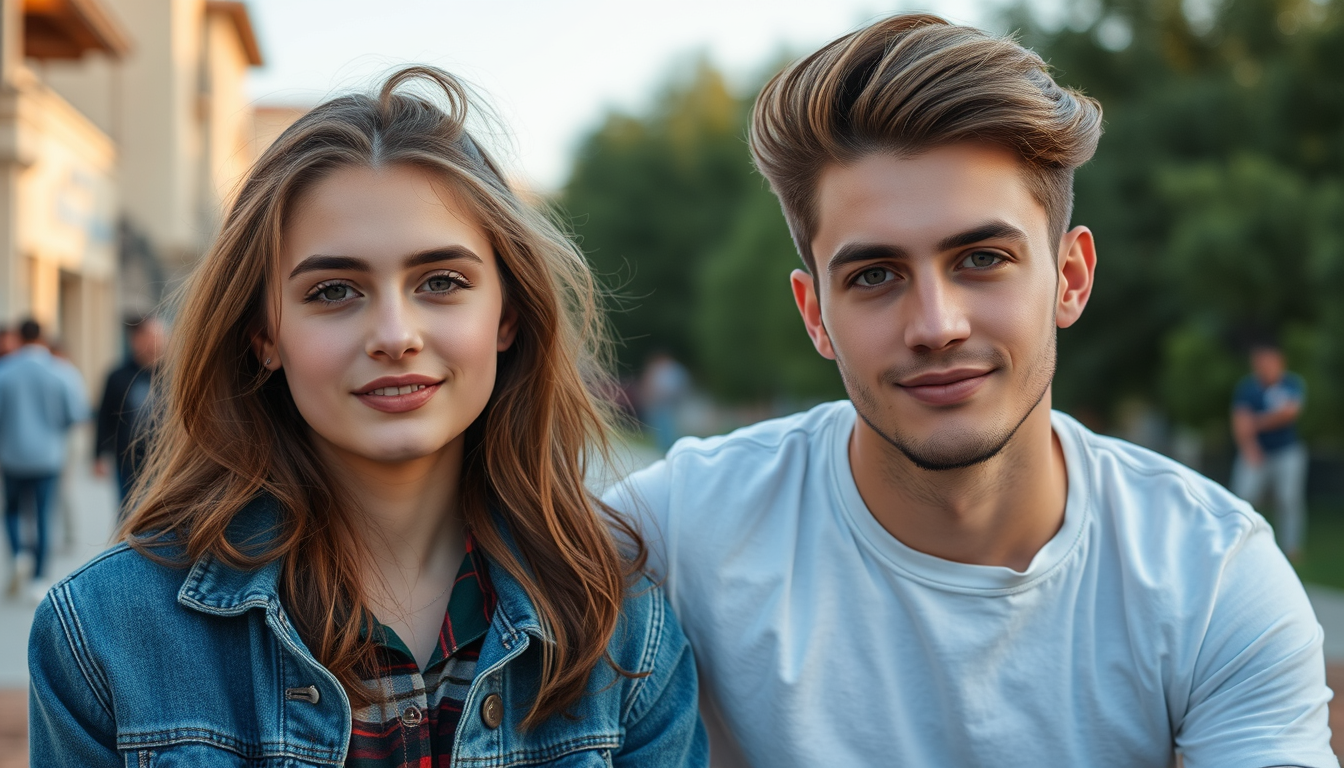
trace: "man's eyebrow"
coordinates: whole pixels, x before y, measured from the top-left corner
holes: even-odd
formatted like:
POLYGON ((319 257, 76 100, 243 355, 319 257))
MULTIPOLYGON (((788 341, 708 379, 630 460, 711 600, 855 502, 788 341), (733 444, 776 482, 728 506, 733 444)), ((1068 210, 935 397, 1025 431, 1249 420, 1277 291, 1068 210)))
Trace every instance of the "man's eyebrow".
POLYGON ((903 260, 909 257, 908 251, 895 245, 868 243, 848 243, 840 248, 827 264, 827 271, 833 274, 851 263, 882 259, 903 260))
MULTIPOLYGON (((315 254, 306 258, 297 265, 289 275, 290 279, 307 272, 330 270, 368 272, 372 269, 367 261, 358 257, 315 254)), ((484 264, 482 258, 466 247, 454 245, 440 248, 435 248, 415 253, 404 259, 404 267, 410 268, 443 261, 458 260, 469 260, 484 264)))
POLYGON ((941 252, 960 248, 993 239, 1003 239, 1026 243, 1028 236, 1024 231, 1016 227, 1001 221, 993 221, 945 238, 937 244, 936 249, 941 252))

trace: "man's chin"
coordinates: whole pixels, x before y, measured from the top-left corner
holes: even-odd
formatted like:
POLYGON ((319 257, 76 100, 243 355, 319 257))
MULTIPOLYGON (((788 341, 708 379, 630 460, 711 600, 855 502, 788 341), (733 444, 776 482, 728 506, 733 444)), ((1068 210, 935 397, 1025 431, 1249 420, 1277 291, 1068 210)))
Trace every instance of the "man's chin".
POLYGON ((913 447, 887 438, 907 459, 919 469, 927 471, 950 471, 968 468, 987 462, 1002 452, 1007 443, 1012 438, 1010 433, 996 444, 987 445, 923 446, 913 447))
POLYGON ((991 433, 961 429, 945 429, 922 439, 890 429, 883 429, 870 423, 875 431, 919 469, 929 471, 951 471, 975 466, 988 461, 1001 453, 1016 432, 1014 428, 991 433))

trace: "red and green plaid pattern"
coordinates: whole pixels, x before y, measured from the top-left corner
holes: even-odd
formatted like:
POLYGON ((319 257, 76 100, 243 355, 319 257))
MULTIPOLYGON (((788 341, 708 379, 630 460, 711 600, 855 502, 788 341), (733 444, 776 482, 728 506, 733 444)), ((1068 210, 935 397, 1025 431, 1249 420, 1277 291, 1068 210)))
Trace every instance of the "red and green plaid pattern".
POLYGON ((454 583, 436 649, 422 674, 411 653, 392 630, 381 625, 374 627, 380 648, 380 668, 376 679, 365 682, 382 692, 382 701, 353 711, 353 724, 346 764, 348 768, 448 768, 463 704, 475 674, 480 648, 495 608, 495 595, 489 583, 486 563, 468 536, 466 556, 454 583))

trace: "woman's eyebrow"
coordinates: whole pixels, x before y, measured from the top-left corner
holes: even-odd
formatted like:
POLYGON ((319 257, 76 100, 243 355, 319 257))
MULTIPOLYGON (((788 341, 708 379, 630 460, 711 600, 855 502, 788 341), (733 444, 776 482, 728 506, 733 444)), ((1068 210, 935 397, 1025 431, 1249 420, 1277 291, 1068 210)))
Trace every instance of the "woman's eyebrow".
POLYGON ((337 270, 367 272, 371 270, 367 261, 359 258, 347 256, 313 255, 303 259, 291 272, 288 278, 292 279, 303 273, 326 270, 337 270))
POLYGON ((464 246, 455 245, 430 249, 413 254, 407 257, 404 262, 405 267, 410 268, 443 261, 458 260, 466 260, 473 261, 479 264, 484 264, 483 259, 474 252, 464 246))
MULTIPOLYGON (((290 272, 289 279, 308 272, 331 270, 366 272, 372 271, 370 265, 366 260, 356 257, 315 254, 304 259, 290 272)), ((404 267, 411 268, 442 261, 459 260, 468 260, 483 264, 483 260, 467 247, 454 245, 440 248, 434 248, 412 254, 404 259, 404 267)))

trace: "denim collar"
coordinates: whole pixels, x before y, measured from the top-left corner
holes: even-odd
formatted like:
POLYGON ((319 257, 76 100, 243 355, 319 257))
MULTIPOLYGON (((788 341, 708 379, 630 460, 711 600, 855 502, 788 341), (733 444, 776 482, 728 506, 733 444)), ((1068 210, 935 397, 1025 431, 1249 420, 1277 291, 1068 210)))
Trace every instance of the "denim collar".
MULTIPOLYGON (((254 607, 280 609, 278 585, 282 562, 278 558, 257 569, 242 570, 231 567, 208 552, 193 565, 178 593, 178 604, 214 615, 232 616, 241 614, 254 607)), ((279 524, 281 514, 278 501, 267 493, 249 502, 230 522, 226 535, 232 544, 246 552, 262 552, 272 540, 279 524)))
MULTIPOLYGON (((280 611, 279 580, 282 562, 277 559, 257 569, 241 570, 231 567, 208 553, 193 565, 178 593, 178 604, 212 615, 231 616, 241 615, 253 607, 280 611)), ((501 633, 515 640, 522 634, 544 637, 536 610, 521 584, 492 558, 486 556, 491 582, 497 595, 496 621, 501 623, 501 633)), ((282 514, 278 500, 264 493, 245 506, 228 526, 227 535, 233 544, 247 552, 261 552, 274 537, 282 514)), ((501 516, 495 511, 492 518, 507 546, 518 556, 518 549, 501 516)))

